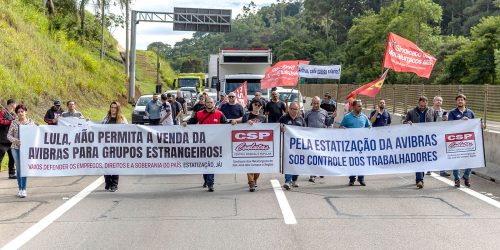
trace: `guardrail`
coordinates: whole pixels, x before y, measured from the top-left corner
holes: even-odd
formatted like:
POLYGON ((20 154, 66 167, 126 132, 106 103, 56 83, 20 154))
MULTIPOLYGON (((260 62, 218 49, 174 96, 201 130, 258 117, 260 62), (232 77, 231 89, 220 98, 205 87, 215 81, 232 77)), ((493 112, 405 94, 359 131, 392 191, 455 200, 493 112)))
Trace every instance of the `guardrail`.
MULTIPOLYGON (((424 95, 429 99, 429 105, 432 105, 432 100, 436 95, 440 95, 443 99, 443 108, 449 110, 455 106, 455 98, 457 94, 463 94, 467 96, 467 106, 473 110, 478 117, 482 117, 486 122, 491 121, 500 122, 500 86, 494 85, 400 85, 384 84, 381 90, 375 98, 358 95, 358 98, 362 100, 366 108, 374 108, 380 99, 385 99, 387 108, 394 113, 405 114, 409 109, 414 108, 417 104, 419 96, 424 95)), ((329 92, 336 101, 343 102, 348 94, 363 85, 349 84, 333 84, 309 84, 299 85, 299 89, 304 96, 318 96, 323 97, 325 92, 329 92)))

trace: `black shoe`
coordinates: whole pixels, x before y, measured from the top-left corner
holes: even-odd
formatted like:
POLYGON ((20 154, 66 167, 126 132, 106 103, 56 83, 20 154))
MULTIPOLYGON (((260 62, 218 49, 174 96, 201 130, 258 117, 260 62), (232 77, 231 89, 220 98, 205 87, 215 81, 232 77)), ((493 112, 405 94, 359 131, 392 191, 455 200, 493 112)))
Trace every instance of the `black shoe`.
POLYGON ((17 176, 15 175, 9 175, 9 177, 7 178, 12 179, 17 179, 17 176))
POLYGON ((446 172, 442 172, 441 171, 440 176, 444 177, 448 177, 452 175, 446 172))
POLYGON ((309 178, 309 182, 315 183, 315 178, 316 177, 312 176, 309 178))
POLYGON ((354 186, 354 181, 350 181, 349 184, 349 186, 354 186))
POLYGON ((208 192, 214 192, 214 190, 213 186, 209 186, 211 187, 208 187, 208 192))
POLYGON ((105 190, 109 190, 110 188, 110 186, 109 185, 105 185, 105 190))
POLYGON ((429 171, 425 173, 427 174, 425 175, 431 175, 431 172, 429 171))
POLYGON ((206 188, 207 186, 206 181, 203 185, 203 188, 206 188))
POLYGON ((463 179, 465 180, 464 183, 465 181, 465 186, 469 187, 470 189, 471 185, 469 179, 463 179))
POLYGON ((111 192, 115 192, 119 189, 116 187, 112 187, 108 190, 111 192))
POLYGON ((361 186, 366 186, 366 182, 365 184, 364 180, 358 180, 358 182, 359 182, 361 186))
POLYGON ((457 188, 460 188, 460 180, 458 179, 459 180, 455 180, 455 185, 453 185, 457 188))
POLYGON ((249 189, 250 192, 254 192, 255 191, 255 187, 254 186, 250 186, 249 189))
POLYGON ((324 176, 320 176, 320 178, 324 178, 324 176))

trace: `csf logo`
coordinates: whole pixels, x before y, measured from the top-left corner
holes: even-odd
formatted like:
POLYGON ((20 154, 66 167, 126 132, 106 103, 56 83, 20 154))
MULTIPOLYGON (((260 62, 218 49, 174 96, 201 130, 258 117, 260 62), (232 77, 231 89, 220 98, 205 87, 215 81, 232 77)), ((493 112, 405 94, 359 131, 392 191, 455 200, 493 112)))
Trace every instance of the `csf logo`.
POLYGON ((457 142, 462 141, 475 140, 475 136, 474 132, 466 132, 464 133, 446 134, 445 136, 446 142, 457 142))
POLYGON ((273 131, 271 130, 234 130, 236 131, 232 131, 232 142, 272 142, 273 140, 273 131))

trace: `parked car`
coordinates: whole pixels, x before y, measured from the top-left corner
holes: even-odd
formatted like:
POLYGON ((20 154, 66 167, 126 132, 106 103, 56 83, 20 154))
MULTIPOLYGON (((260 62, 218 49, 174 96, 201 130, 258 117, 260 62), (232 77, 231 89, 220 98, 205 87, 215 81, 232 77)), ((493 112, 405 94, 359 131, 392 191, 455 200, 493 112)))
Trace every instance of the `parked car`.
POLYGON ((284 102, 287 97, 290 104, 292 102, 296 102, 299 104, 301 113, 302 112, 304 112, 304 100, 302 95, 299 90, 295 89, 288 89, 280 87, 277 87, 277 91, 279 95, 280 100, 284 102))
POLYGON ((137 101, 134 108, 132 115, 132 123, 135 124, 144 124, 148 122, 149 118, 145 111, 146 105, 148 102, 152 100, 152 95, 142 95, 137 101))
MULTIPOLYGON (((186 101, 186 106, 187 110, 191 110, 194 105, 196 101, 196 95, 193 95, 193 92, 186 90, 181 90, 182 96, 186 101)), ((169 90, 163 93, 166 94, 170 93, 176 96, 177 98, 177 90, 169 90)))

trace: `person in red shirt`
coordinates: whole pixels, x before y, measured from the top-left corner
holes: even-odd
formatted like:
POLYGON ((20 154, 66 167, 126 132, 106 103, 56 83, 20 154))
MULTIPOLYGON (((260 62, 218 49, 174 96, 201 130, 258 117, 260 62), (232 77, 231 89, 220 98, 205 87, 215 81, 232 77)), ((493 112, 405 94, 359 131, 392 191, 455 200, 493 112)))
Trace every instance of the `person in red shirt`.
POLYGON ((8 171, 9 179, 16 179, 14 159, 12 154, 11 147, 11 142, 7 138, 7 134, 10 126, 15 118, 15 114, 14 110, 16 106, 15 100, 9 99, 6 107, 0 110, 0 163, 1 163, 6 152, 8 155, 8 171))
MULTIPOLYGON (((202 110, 195 113, 196 114, 187 121, 189 122, 183 122, 181 126, 185 126, 188 124, 225 124, 229 122, 221 111, 215 109, 215 104, 213 99, 208 96, 205 100, 205 109, 202 110)), ((203 174, 204 181, 203 188, 208 187, 208 191, 213 193, 214 189, 214 174, 203 174)))

